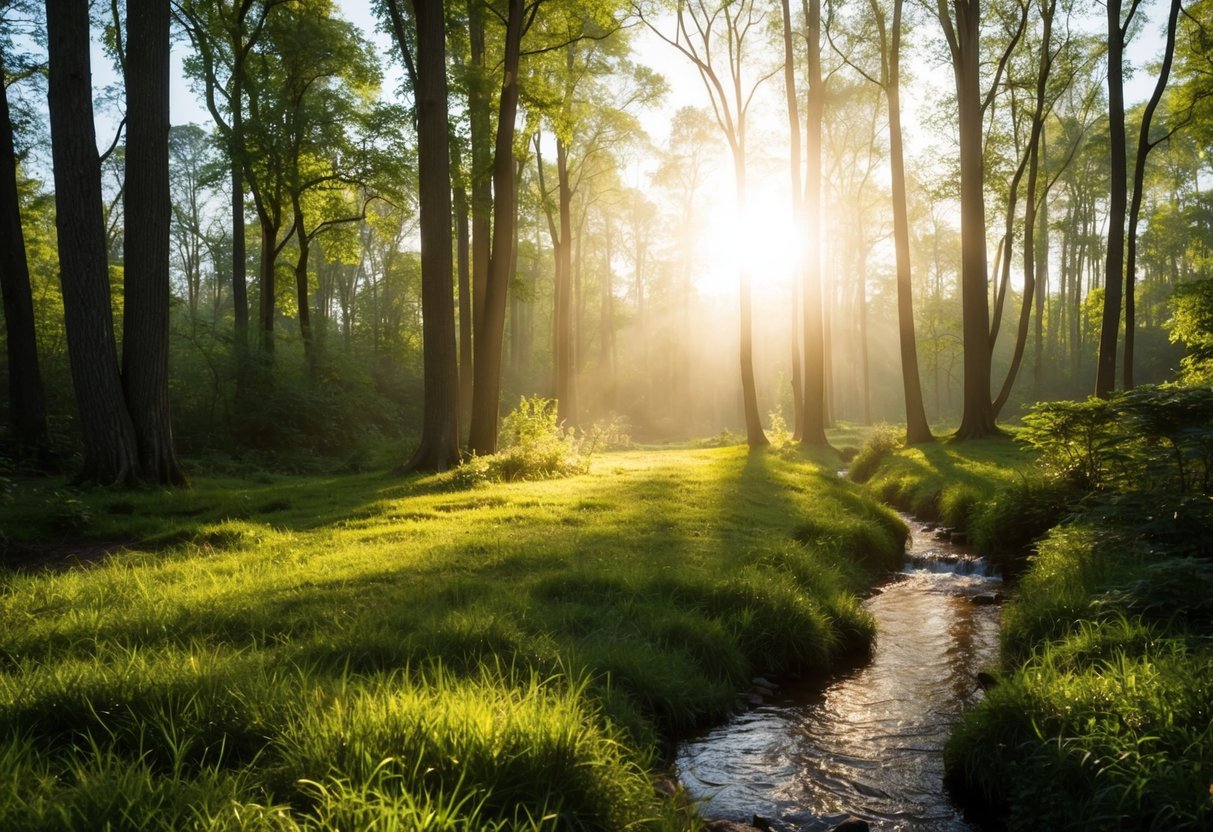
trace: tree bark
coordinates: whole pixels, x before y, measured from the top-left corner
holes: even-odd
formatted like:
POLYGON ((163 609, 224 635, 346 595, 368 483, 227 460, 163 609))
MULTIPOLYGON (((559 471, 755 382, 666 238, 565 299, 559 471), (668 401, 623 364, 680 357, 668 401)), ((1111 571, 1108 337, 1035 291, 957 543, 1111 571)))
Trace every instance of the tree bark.
POLYGON ((298 251, 294 269, 298 319, 304 351, 305 363, 310 374, 314 372, 316 358, 312 327, 310 318, 308 268, 310 248, 310 238, 306 232, 302 205, 298 194, 292 196, 294 207, 294 224, 298 251))
POLYGON ((38 358, 30 278, 21 220, 13 130, 7 99, 7 84, 0 58, 0 289, 2 293, 6 328, 10 425, 18 454, 46 462, 49 451, 44 392, 38 358))
POLYGON ((820 0, 804 0, 808 30, 808 64, 809 86, 806 107, 807 129, 806 192, 804 202, 808 244, 807 259, 803 280, 804 393, 802 443, 808 446, 829 446, 825 432, 826 412, 825 347, 821 277, 821 216, 822 146, 824 107, 824 85, 821 66, 820 0))
POLYGON ((454 191, 454 204, 456 228, 456 264, 458 291, 458 319, 459 391, 458 402, 461 425, 466 425, 471 406, 473 374, 472 344, 473 340, 472 319, 470 244, 470 213, 466 190, 459 188, 454 191))
MULTIPOLYGON (((439 471, 448 469, 459 461, 458 390, 453 284, 448 99, 445 52, 445 21, 442 0, 411 0, 417 31, 417 81, 416 98, 418 137, 419 213, 421 252, 424 361, 424 401, 422 435, 419 448, 404 467, 405 471, 439 471)), ((399 0, 387 0, 394 5, 399 0)))
POLYGON ((271 358, 274 350, 274 324, 276 301, 276 259, 278 248, 277 240, 280 224, 263 211, 259 211, 259 218, 261 234, 261 254, 259 266, 259 344, 264 357, 271 358))
POLYGON ((516 210, 513 153, 513 143, 518 100, 518 73, 524 9, 523 0, 508 0, 508 7, 502 81, 493 171, 493 218, 492 241, 482 326, 474 342, 474 382, 469 447, 473 453, 493 454, 497 447, 501 364, 507 291, 510 280, 516 224, 516 210))
MULTIPOLYGON (((789 127, 789 171, 792 199, 793 228, 804 229, 803 204, 803 193, 801 179, 802 161, 801 157, 800 122, 795 77, 795 56, 793 46, 792 24, 789 0, 781 0, 784 64, 785 95, 789 127)), ((793 439, 798 441, 803 437, 804 421, 803 367, 802 362, 800 330, 803 314, 801 307, 805 276, 800 274, 799 287, 794 274, 791 301, 792 390, 793 400, 793 439)), ((801 236, 800 262, 803 268, 805 259, 805 239, 801 236)))
MULTIPOLYGON (((914 322, 909 228, 900 109, 900 56, 902 0, 895 0, 891 30, 886 39, 883 14, 876 15, 881 31, 881 43, 889 43, 884 82, 888 111, 890 168, 897 293, 899 340, 906 419, 906 441, 908 445, 934 441, 926 416, 919 372, 914 322)), ((873 1, 874 11, 878 8, 873 1)))
POLYGON ((233 104, 231 137, 229 143, 231 171, 232 294, 233 304, 235 347, 238 381, 245 375, 244 370, 247 364, 249 348, 249 309, 247 279, 247 256, 245 228, 244 141, 243 115, 240 108, 241 78, 234 69, 233 76, 233 104))
POLYGON ((961 191, 961 274, 963 362, 963 400, 961 424, 955 435, 958 440, 980 439, 998 433, 990 396, 991 370, 988 281, 985 234, 984 179, 981 90, 980 85, 980 17, 979 0, 953 0, 955 26, 948 14, 945 0, 939 0, 940 16, 949 43, 957 93, 961 191))
MULTIPOLYGON (((752 352, 752 318, 751 277, 748 264, 743 261, 740 266, 740 365, 742 385, 744 414, 748 446, 752 448, 766 446, 770 443, 763 430, 758 406, 752 352)), ((747 204, 746 170, 744 144, 735 148, 733 154, 737 203, 740 215, 744 217, 748 209, 747 204)))
POLYGON ((169 46, 170 16, 168 0, 128 0, 126 61, 127 145, 124 196, 124 305, 123 378, 126 400, 137 438, 142 480, 159 485, 182 485, 185 480, 176 455, 171 424, 168 388, 169 328, 169 243, 171 208, 168 149, 169 117, 169 46))
POLYGON ((1143 196, 1145 169, 1147 158, 1154 145, 1149 138, 1152 119, 1167 85, 1174 55, 1178 16, 1181 6, 1180 0, 1171 0, 1164 56, 1155 87, 1144 111, 1140 128, 1134 167, 1132 196, 1129 208, 1129 226, 1126 243, 1125 286, 1125 339, 1123 359, 1123 388, 1130 391, 1134 386, 1135 308, 1135 280, 1137 244, 1137 232, 1143 196))
POLYGON ((1123 70, 1124 31, 1121 27, 1121 0, 1106 0, 1107 38, 1109 133, 1109 171, 1110 191, 1107 224, 1107 244, 1104 273, 1105 281, 1095 389, 1095 396, 1107 398, 1114 391, 1117 347, 1121 317, 1124 270, 1124 238, 1127 196, 1126 134, 1124 119, 1123 70))
POLYGON ((56 201, 56 219, 65 322, 72 376, 83 439, 84 461, 77 480, 105 484, 131 485, 137 480, 140 465, 135 432, 124 400, 113 329, 100 184, 100 165, 96 147, 90 69, 90 36, 87 0, 47 0, 47 26, 49 63, 48 95, 56 201))
MULTIPOLYGON (((1039 64, 1036 82, 1036 95, 1028 144, 1028 174, 1025 201, 1023 265, 1024 271, 1024 291, 1011 363, 1001 388, 992 405, 996 418, 1009 398, 1019 371, 1026 346, 1036 286, 1036 274, 1035 227, 1038 201, 1037 194, 1040 154, 1045 114, 1046 85, 1051 71, 1052 56, 1050 52, 1053 17, 1057 0, 1050 0, 1041 7, 1042 27, 1039 64)), ((1006 267, 1009 271, 1010 249, 1008 245, 1006 267)), ((1013 227, 1009 220, 1006 233, 1011 234, 1013 227)), ((1014 205, 1014 193, 1009 201, 1014 205)), ((1014 190, 1017 181, 1011 185, 1014 190)))
POLYGON ((556 144, 557 157, 559 236, 556 247, 556 295, 554 351, 558 424, 577 426, 578 416, 576 396, 573 315, 571 190, 568 168, 568 146, 558 137, 556 144))
POLYGON ((468 0, 469 45, 474 76, 468 94, 471 158, 471 287, 473 338, 478 337, 484 324, 484 315, 490 256, 492 213, 494 209, 492 186, 492 158, 490 144, 490 99, 486 87, 484 10, 482 0, 468 0))

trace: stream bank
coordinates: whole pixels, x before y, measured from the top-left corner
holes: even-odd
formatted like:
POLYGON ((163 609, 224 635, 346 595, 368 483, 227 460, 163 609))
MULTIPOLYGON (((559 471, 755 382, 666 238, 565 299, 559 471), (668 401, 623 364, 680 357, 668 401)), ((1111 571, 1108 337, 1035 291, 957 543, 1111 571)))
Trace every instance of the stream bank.
POLYGON ((790 684, 731 721, 680 743, 675 762, 678 777, 705 816, 782 830, 828 830, 848 820, 865 821, 874 829, 973 830, 943 788, 943 746, 962 711, 982 697, 976 674, 997 659, 1001 579, 967 548, 941 539, 930 525, 905 518, 912 534, 904 569, 876 588, 864 605, 878 623, 877 644, 870 662, 821 682, 790 684))

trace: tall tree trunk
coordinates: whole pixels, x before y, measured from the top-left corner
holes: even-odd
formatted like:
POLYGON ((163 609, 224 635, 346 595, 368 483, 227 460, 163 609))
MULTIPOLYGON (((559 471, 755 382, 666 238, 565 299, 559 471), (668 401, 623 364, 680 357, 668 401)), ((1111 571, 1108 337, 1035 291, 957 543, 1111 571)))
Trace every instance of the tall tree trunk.
POLYGON ((126 400, 137 438, 142 480, 161 485, 179 485, 185 483, 173 442, 168 391, 169 325, 169 246, 171 207, 169 184, 169 46, 170 12, 167 0, 128 0, 126 61, 127 145, 124 196, 124 305, 123 378, 126 400))
POLYGON ((961 187, 961 278, 964 379, 962 419, 955 438, 962 440, 983 438, 997 433, 990 393, 991 372, 989 303, 985 231, 984 178, 979 36, 980 32, 979 0, 954 0, 955 28, 951 25, 944 0, 939 0, 940 14, 950 47, 959 107, 958 120, 961 187))
POLYGON ((469 445, 472 453, 493 454, 497 447, 501 362, 506 300, 516 240, 516 211, 513 148, 518 99, 518 73, 524 9, 523 0, 508 0, 508 9, 499 114, 493 171, 494 202, 492 244, 485 296, 483 325, 474 342, 474 383, 469 445))
POLYGON ((30 279, 21 220, 13 130, 7 99, 7 86, 0 57, 0 289, 2 293, 6 328, 10 425, 19 455, 46 461, 49 450, 44 393, 38 359, 30 279))
MULTIPOLYGON (((753 448, 770 445, 761 425, 761 419, 758 407, 752 353, 752 317, 751 278, 748 264, 743 261, 740 266, 740 365, 742 385, 744 414, 748 446, 753 448)), ((748 209, 747 202, 746 169, 744 143, 735 148, 733 154, 735 178, 736 199, 740 215, 745 217, 748 209)))
POLYGON ((259 301, 259 321, 260 345, 263 355, 268 358, 272 356, 274 349, 274 325, 276 302, 276 259, 278 248, 277 236, 280 229, 280 223, 275 221, 265 210, 259 210, 261 235, 261 255, 259 267, 260 296, 259 301))
POLYGON ((234 73, 232 127, 229 151, 231 158, 231 223, 232 245, 232 289, 235 347, 238 381, 243 378, 249 350, 249 308, 247 282, 247 261, 245 227, 245 190, 243 173, 244 159, 243 118, 240 106, 240 95, 239 76, 234 73))
MULTIPOLYGON (((417 84, 416 97, 418 136, 419 214, 421 248, 424 361, 424 404, 421 443, 404 470, 444 471, 459 460, 458 390, 453 285, 448 99, 445 51, 445 18, 441 0, 412 0, 417 32, 417 84)), ((387 0, 394 6, 399 0, 387 0)))
POLYGON ((568 148, 564 141, 557 137, 556 147, 557 155, 559 239, 556 249, 556 277, 557 281, 554 342, 557 408, 558 423, 576 427, 578 416, 576 394, 573 319, 571 190, 568 169, 568 148))
POLYGON ((310 316, 309 295, 308 267, 310 248, 310 239, 306 232, 302 205, 298 195, 292 197, 294 204, 294 223, 298 252, 294 269, 297 310, 301 338, 303 343, 305 362, 309 373, 314 374, 316 365, 315 347, 310 316))
POLYGON ((1153 116, 1167 85, 1174 55, 1178 15, 1181 7, 1181 0, 1171 0, 1164 56, 1155 87, 1144 111, 1140 127, 1133 176, 1133 188, 1129 211, 1129 227, 1126 244, 1125 285, 1125 338, 1123 364, 1123 384, 1125 391, 1134 387, 1135 307, 1135 280, 1138 226, 1144 190, 1145 167, 1148 155, 1155 145, 1150 141, 1149 134, 1153 116))
POLYGON ((605 250, 601 283, 600 318, 599 371, 603 389, 602 393, 605 407, 608 411, 613 409, 615 404, 614 393, 616 386, 614 352, 614 295, 612 261, 612 248, 613 236, 609 215, 604 218, 605 250))
MULTIPOLYGON (((1042 28, 1039 65, 1036 82, 1036 94, 1027 151, 1028 176, 1025 199, 1023 264, 1024 272, 1023 297, 1011 363, 1001 388, 992 405, 996 418, 1008 400, 1018 374, 1026 346, 1036 285, 1036 276, 1035 229, 1038 200, 1038 174, 1046 104, 1046 91, 1052 63, 1051 46, 1052 26, 1056 0, 1049 0, 1041 6, 1042 28)), ((1008 236, 1012 231, 1012 223, 1008 222, 1007 229, 1008 236)), ((1007 255, 1009 270, 1010 250, 1008 246, 1007 255)), ((1018 185, 1013 181, 1012 189, 1018 185)))
MULTIPOLYGON (((907 445, 934 441, 926 416, 919 372, 914 322, 909 228, 900 109, 900 55, 902 0, 895 0, 889 42, 885 88, 888 111, 890 167, 897 292, 899 340, 906 419, 907 423, 906 439, 907 445)), ((875 16, 883 31, 884 18, 879 13, 875 16)), ((887 42, 882 30, 881 43, 887 42)), ((873 1, 874 12, 880 7, 873 1)))
POLYGON ((47 28, 49 61, 48 94, 56 201, 56 220, 65 322, 72 376, 84 445, 84 461, 77 479, 102 484, 132 484, 137 478, 140 467, 135 431, 124 399, 113 329, 100 182, 100 165, 96 147, 90 69, 90 36, 87 0, 47 0, 47 28))
MULTIPOLYGON (((1049 218, 1047 192, 1046 188, 1046 198, 1041 200, 1037 228, 1039 239, 1034 247, 1036 259, 1037 290, 1035 294, 1035 308, 1034 339, 1035 343, 1033 377, 1036 397, 1040 398, 1042 393, 1045 342, 1044 331, 1044 319, 1049 287, 1049 218)), ((1040 139, 1040 164, 1047 168, 1047 133, 1042 131, 1040 139)), ((1052 335, 1057 322, 1050 319, 1050 335, 1052 335)))
POLYGON ((811 446, 827 446, 828 442, 825 432, 826 410, 825 348, 821 275, 821 218, 822 146, 825 91, 821 66, 820 0, 804 0, 804 9, 808 26, 808 64, 809 86, 806 106, 807 128, 807 143, 806 191, 804 203, 808 245, 807 262, 803 278, 804 393, 802 443, 811 446))
POLYGON ((1118 335, 1121 320, 1124 267, 1124 238, 1127 196, 1126 134, 1123 86, 1123 61, 1124 31, 1121 27, 1121 0, 1106 0, 1109 127, 1109 173, 1110 189, 1105 266, 1104 304, 1102 314, 1095 389, 1095 395, 1107 398, 1114 391, 1118 335))
POLYGON ((491 223, 494 204, 492 188, 493 174, 493 159, 490 146, 491 116, 485 61, 485 29, 483 0, 468 0, 468 30, 473 78, 468 90, 468 97, 471 155, 471 272, 473 315, 473 338, 478 337, 484 325, 484 314, 490 258, 491 223))
POLYGON ((467 193, 462 187, 454 190, 454 202, 457 240, 456 246, 457 281, 458 285, 459 391, 458 401, 461 427, 467 424, 471 406, 473 374, 472 344, 473 340, 470 265, 470 238, 469 207, 467 193))
MULTIPOLYGON (((792 200, 793 228, 804 229, 800 123, 795 78, 795 56, 793 46, 792 24, 789 0, 781 0, 784 59, 784 71, 785 93, 789 127, 789 172, 792 200)), ((801 305, 805 276, 792 275, 791 322, 793 421, 793 438, 798 441, 803 437, 804 419, 803 372, 801 356, 800 324, 803 319, 801 305)), ((798 239, 801 246, 799 259, 803 268, 806 258, 805 239, 802 234, 798 239)))

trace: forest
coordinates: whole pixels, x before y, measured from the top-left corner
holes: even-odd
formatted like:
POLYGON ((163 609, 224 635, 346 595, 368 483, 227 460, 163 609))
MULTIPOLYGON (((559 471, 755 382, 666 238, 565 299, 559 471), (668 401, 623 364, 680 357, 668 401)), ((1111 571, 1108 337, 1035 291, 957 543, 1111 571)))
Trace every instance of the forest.
POLYGON ((1202 829, 1213 818, 1213 169, 1213 0, 799 0, 109 0, 0 1, 0 345, 0 780, 4 829, 599 829, 1202 829), (745 727, 787 719, 796 726, 755 739, 745 727))

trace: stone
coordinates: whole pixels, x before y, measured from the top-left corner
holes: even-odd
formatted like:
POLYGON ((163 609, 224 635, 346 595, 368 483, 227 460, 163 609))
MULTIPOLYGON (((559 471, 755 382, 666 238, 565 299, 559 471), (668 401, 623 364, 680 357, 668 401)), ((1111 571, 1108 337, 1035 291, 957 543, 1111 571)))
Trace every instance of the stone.
POLYGON ((853 816, 849 816, 840 823, 831 828, 831 832, 869 832, 870 828, 868 822, 859 818, 853 816))
POLYGON ((951 543, 959 545, 967 545, 967 534, 962 532, 952 532, 950 539, 951 543))
POLYGON ((998 592, 989 592, 975 595, 970 598, 971 603, 978 605, 992 605, 1000 603, 1003 599, 1002 594, 998 592))
POLYGON ((774 690, 780 686, 774 682, 769 680, 762 676, 756 676, 750 681, 754 686, 763 687, 774 690))

